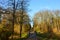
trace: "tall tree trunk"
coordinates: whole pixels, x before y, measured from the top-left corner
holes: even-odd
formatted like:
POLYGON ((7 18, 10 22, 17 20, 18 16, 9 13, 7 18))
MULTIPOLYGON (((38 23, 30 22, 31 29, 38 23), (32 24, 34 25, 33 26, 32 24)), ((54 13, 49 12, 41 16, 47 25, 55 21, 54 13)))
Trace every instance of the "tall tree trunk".
POLYGON ((22 30, 23 20, 23 16, 24 10, 23 6, 24 0, 21 0, 21 14, 20 17, 21 17, 20 21, 21 19, 20 24, 20 39, 22 35, 22 30))
POLYGON ((12 40, 13 40, 14 30, 14 25, 15 13, 16 9, 15 11, 15 0, 13 0, 13 15, 12 26, 12 40))

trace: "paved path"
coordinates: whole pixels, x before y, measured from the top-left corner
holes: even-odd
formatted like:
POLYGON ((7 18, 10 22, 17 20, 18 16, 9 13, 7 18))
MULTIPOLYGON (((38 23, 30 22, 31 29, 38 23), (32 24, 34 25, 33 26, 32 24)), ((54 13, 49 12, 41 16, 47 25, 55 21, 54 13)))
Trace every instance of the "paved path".
POLYGON ((26 40, 37 40, 36 33, 35 31, 34 33, 30 33, 30 37, 26 40))

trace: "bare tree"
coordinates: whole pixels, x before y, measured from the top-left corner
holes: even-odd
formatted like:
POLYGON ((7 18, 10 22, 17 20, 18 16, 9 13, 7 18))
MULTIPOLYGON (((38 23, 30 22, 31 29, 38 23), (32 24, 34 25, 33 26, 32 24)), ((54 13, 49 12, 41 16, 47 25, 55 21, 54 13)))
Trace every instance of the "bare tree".
POLYGON ((21 11, 21 17, 20 26, 20 39, 22 35, 21 34, 22 34, 22 30, 23 20, 23 13, 26 12, 27 6, 26 7, 27 1, 26 0, 22 0, 20 1, 21 3, 21 9, 20 7, 21 11))
MULTIPOLYGON (((8 4, 12 4, 13 8, 13 27, 12 25, 13 28, 12 29, 14 33, 14 24, 15 14, 17 9, 21 11, 20 15, 21 13, 20 18, 20 39, 21 37, 22 31, 23 19, 23 13, 27 11, 27 2, 29 1, 25 0, 10 0, 10 3, 8 4)), ((12 32, 12 34, 13 34, 13 33, 12 32)))

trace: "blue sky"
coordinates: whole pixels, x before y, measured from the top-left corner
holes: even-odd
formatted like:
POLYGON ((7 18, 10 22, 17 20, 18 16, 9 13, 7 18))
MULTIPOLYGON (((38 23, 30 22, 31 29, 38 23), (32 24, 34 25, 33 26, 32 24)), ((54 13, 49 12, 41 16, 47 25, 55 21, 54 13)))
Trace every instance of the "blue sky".
MULTIPOLYGON (((50 9, 51 10, 52 9, 57 10, 55 9, 60 9, 60 5, 58 4, 60 4, 60 0, 29 0, 30 2, 29 1, 29 6, 28 6, 30 10, 31 8, 31 11, 29 13, 31 17, 37 12, 44 9, 50 9)), ((0 0, 0 2, 2 2, 4 5, 2 6, 4 6, 6 2, 8 0, 0 0), (5 2, 5 3, 4 4, 4 2, 5 2)), ((0 5, 1 5, 2 4, 0 4, 0 5)))
MULTIPOLYGON (((30 7, 28 8, 32 10, 28 12, 31 19, 32 17, 33 19, 34 14, 39 11, 42 10, 46 9, 53 10, 60 9, 60 5, 58 4, 60 4, 60 0, 28 0, 31 2, 27 3, 30 5, 27 7, 30 7)), ((4 5, 2 6, 4 6, 6 2, 8 0, 0 0, 0 2, 2 2, 4 5), (5 3, 4 4, 4 2, 5 2, 5 3)), ((2 4, 0 4, 0 5, 1 5, 2 4)))
MULTIPOLYGON (((45 10, 46 9, 51 10, 55 10, 59 9, 60 11, 60 0, 30 0, 30 1, 29 5, 30 3, 29 9, 32 9, 30 10, 32 11, 28 12, 31 19, 34 17, 35 13, 39 12, 41 10, 45 10)), ((31 26, 33 26, 33 22, 31 22, 31 26)))
POLYGON ((29 14, 31 17, 29 18, 33 18, 34 14, 39 11, 42 10, 48 9, 51 10, 55 10, 59 9, 60 11, 60 0, 31 0, 29 4, 30 4, 29 9, 31 9, 31 12, 30 10, 29 14))

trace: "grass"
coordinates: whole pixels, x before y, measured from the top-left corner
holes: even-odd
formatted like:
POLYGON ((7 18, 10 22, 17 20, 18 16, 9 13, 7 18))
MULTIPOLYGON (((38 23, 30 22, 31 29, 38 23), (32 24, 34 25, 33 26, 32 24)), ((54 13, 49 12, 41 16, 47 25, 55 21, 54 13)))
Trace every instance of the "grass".
POLYGON ((59 38, 55 35, 52 36, 54 37, 48 38, 49 37, 49 33, 42 34, 38 33, 37 34, 38 39, 43 40, 59 40, 59 38))

